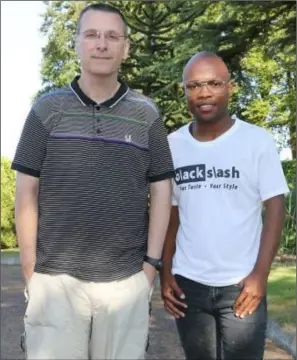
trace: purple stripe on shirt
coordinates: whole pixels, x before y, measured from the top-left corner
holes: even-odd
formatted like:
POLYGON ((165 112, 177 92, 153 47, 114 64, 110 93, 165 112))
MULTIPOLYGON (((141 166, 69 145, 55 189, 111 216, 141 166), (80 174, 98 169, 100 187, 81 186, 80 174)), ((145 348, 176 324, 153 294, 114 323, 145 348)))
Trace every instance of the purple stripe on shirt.
POLYGON ((132 146, 140 150, 146 151, 150 150, 146 147, 144 147, 132 142, 128 142, 121 140, 113 138, 106 138, 101 136, 97 136, 91 137, 93 136, 87 136, 68 134, 53 134, 55 135, 50 135, 50 138, 59 139, 65 139, 69 140, 74 139, 72 140, 78 139, 90 141, 101 141, 109 143, 113 143, 117 144, 124 145, 132 146))

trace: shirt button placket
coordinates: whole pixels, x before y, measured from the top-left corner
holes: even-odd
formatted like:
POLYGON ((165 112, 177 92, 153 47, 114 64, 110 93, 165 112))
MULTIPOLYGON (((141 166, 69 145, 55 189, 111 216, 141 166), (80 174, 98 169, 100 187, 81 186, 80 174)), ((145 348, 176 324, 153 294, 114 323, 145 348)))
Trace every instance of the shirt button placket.
MULTIPOLYGON (((94 119, 94 128, 97 135, 100 135, 102 131, 100 125, 100 118, 96 112, 96 115, 94 119)), ((95 109, 98 113, 101 109, 101 106, 99 105, 95 105, 95 109)))

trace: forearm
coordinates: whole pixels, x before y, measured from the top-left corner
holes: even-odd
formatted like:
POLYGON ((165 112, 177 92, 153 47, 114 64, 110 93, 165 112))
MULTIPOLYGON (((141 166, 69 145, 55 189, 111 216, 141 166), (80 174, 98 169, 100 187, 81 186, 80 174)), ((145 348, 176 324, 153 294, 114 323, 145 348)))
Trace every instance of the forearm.
POLYGON ((150 189, 150 212, 149 221, 148 242, 147 255, 154 258, 161 258, 164 243, 169 221, 170 216, 171 202, 171 181, 169 180, 165 180, 151 184, 150 189))
POLYGON ((179 225, 178 207, 174 206, 173 206, 171 210, 171 213, 170 220, 166 236, 163 250, 163 254, 162 258, 163 262, 163 271, 166 272, 171 272, 172 266, 172 262, 176 249, 176 237, 179 225))
POLYGON ((38 212, 38 181, 30 178, 30 177, 22 175, 18 175, 16 192, 15 213, 15 217, 17 237, 18 245, 20 249, 20 260, 25 278, 29 277, 33 272, 36 261, 36 246, 37 234, 38 212))
POLYGON ((36 260, 36 249, 37 227, 37 199, 29 198, 27 197, 23 199, 18 201, 16 205, 16 209, 15 213, 16 219, 16 226, 18 245, 20 249, 20 259, 23 270, 25 277, 33 272, 36 260))
POLYGON ((284 198, 282 195, 274 198, 270 199, 266 202, 266 209, 264 217, 264 221, 259 251, 256 263, 254 269, 257 272, 262 274, 267 277, 268 277, 273 260, 278 250, 281 239, 282 231, 285 219, 285 211, 284 198))

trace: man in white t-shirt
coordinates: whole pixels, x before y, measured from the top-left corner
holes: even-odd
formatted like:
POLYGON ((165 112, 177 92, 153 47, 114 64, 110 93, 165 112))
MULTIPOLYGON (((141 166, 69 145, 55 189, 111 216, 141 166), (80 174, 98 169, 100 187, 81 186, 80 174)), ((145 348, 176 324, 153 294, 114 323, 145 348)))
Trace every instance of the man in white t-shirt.
POLYGON ((193 56, 184 70, 183 81, 188 107, 193 116, 194 120, 168 136, 175 168, 174 191, 171 218, 163 253, 163 267, 161 276, 162 292, 165 308, 175 317, 181 341, 187 359, 215 360, 222 357, 226 360, 253 359, 263 359, 267 318, 266 286, 271 264, 279 246, 285 215, 284 196, 288 189, 273 137, 264 129, 229 116, 228 101, 232 91, 232 85, 227 67, 220 57, 212 53, 202 52, 193 56), (263 204, 265 209, 263 225, 262 220, 263 204))

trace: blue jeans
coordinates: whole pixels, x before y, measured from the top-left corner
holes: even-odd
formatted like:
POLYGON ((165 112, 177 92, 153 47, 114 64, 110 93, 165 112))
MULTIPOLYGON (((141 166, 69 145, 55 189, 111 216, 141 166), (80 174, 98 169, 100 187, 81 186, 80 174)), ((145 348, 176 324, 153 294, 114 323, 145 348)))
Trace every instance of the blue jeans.
POLYGON ((241 286, 237 285, 218 287, 207 286, 188 279, 177 274, 175 277, 178 284, 185 294, 188 307, 185 312, 185 317, 176 320, 178 330, 181 342, 183 348, 187 359, 208 360, 216 360, 220 359, 229 360, 262 360, 264 355, 265 338, 267 319, 267 306, 266 299, 264 297, 256 312, 241 319, 236 317, 232 307, 234 303, 241 291, 241 286))

